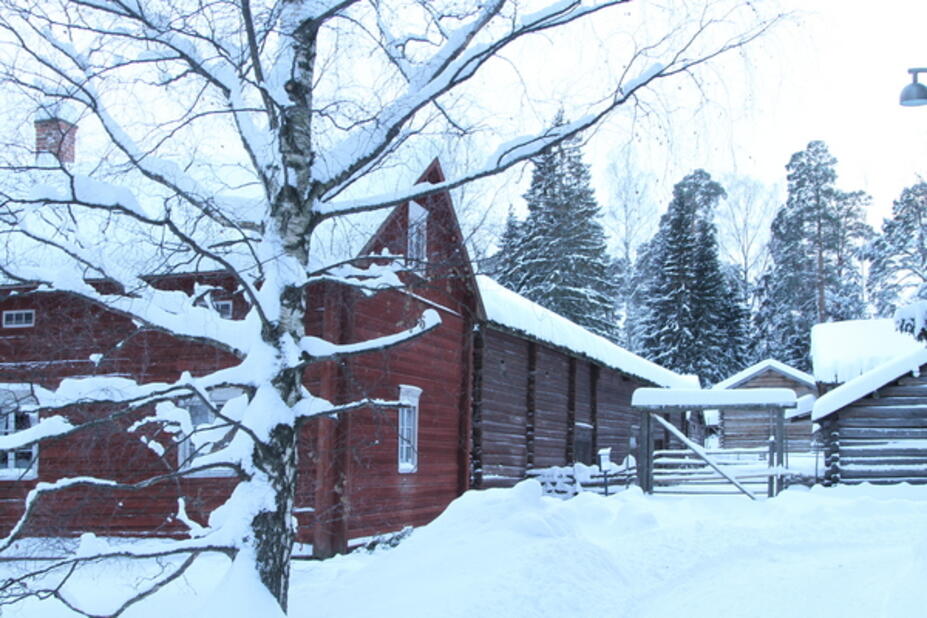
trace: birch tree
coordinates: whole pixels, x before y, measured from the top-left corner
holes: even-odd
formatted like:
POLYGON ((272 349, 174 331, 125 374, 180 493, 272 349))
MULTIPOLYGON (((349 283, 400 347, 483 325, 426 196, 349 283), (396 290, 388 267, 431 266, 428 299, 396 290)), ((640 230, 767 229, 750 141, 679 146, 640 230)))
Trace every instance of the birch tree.
MULTIPOLYGON (((678 76, 696 77, 699 66, 760 36, 777 20, 739 2, 681 3, 672 24, 652 40, 634 41, 616 78, 603 80, 585 108, 566 110, 573 122, 534 130, 498 144, 491 157, 434 185, 410 185, 384 194, 370 179, 429 134, 468 123, 454 108, 458 97, 503 54, 509 63, 554 30, 585 19, 612 19, 620 27, 622 0, 579 1, 243 0, 211 3, 158 0, 2 0, 2 83, 12 111, 30 102, 56 111, 70 107, 96 159, 83 168, 7 156, 1 215, 5 252, 0 270, 5 281, 27 287, 31 294, 67 294, 106 308, 141 328, 214 348, 238 360, 233 366, 167 383, 150 383, 133 377, 69 379, 59 389, 35 386, 16 412, 37 415, 38 423, 0 438, 0 449, 10 451, 85 432, 143 409, 154 409, 150 424, 190 423, 173 401, 191 396, 210 406, 210 391, 235 386, 241 394, 210 411, 233 431, 198 465, 230 469, 238 486, 205 524, 190 521, 187 539, 139 542, 120 551, 84 552, 53 565, 65 579, 79 563, 117 557, 186 557, 112 611, 114 616, 180 575, 199 554, 217 552, 233 558, 233 568, 250 570, 285 613, 294 534, 295 451, 299 426, 312 416, 344 414, 367 405, 398 406, 398 401, 357 401, 337 405, 309 391, 303 379, 307 366, 405 342, 436 326, 436 314, 426 311, 415 326, 363 344, 340 346, 306 335, 304 324, 307 285, 329 278, 370 290, 401 285, 402 262, 388 258, 320 264, 313 249, 328 222, 348 215, 384 209, 505 171, 595 125, 616 109, 633 104, 658 82, 678 76), (224 320, 212 309, 208 287, 185 293, 159 287, 154 274, 214 269, 229 275, 248 310, 241 319, 224 320), (65 413, 76 402, 106 410, 104 416, 80 421, 65 413)), ((23 537, 39 498, 75 487, 135 489, 192 472, 189 468, 127 484, 106 478, 66 477, 38 485, 25 500, 23 517, 0 543, 3 551, 23 537)), ((7 601, 38 593, 67 600, 46 578, 55 571, 46 565, 42 580, 20 577, 3 591, 7 601)))

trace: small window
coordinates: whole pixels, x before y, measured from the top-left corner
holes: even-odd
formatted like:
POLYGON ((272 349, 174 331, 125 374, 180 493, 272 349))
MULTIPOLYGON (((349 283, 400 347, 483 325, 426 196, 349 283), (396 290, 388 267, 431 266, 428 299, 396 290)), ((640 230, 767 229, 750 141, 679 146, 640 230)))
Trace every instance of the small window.
MULTIPOLYGON (((36 468, 37 458, 37 444, 29 447, 0 451, 0 478, 12 479, 35 478, 37 472, 36 468)), ((27 429, 33 425, 36 419, 36 415, 19 410, 18 405, 24 400, 6 391, 0 401, 0 435, 9 435, 27 429)))
MULTIPOLYGON (((190 397, 180 401, 177 405, 189 412, 193 431, 191 435, 182 437, 178 443, 178 464, 181 469, 196 467, 196 458, 211 453, 225 446, 231 438, 233 430, 214 413, 213 408, 221 409, 224 404, 242 393, 239 388, 227 387, 210 392, 211 407, 198 397, 190 397)), ((196 473, 196 476, 227 476, 234 473, 224 468, 216 468, 196 473)))
POLYGON ((3 311, 3 328, 26 328, 34 326, 35 318, 35 310, 16 310, 12 311, 3 311))
POLYGON ((418 431, 419 401, 422 390, 415 386, 401 385, 399 397, 401 405, 398 411, 398 472, 403 473, 411 473, 417 471, 418 449, 418 431))
POLYGON ((233 311, 233 302, 230 300, 224 300, 220 301, 212 301, 213 306, 217 312, 222 318, 227 319, 232 319, 233 311))
POLYGON ((424 269, 425 262, 427 261, 427 225, 428 211, 414 202, 410 202, 408 206, 408 226, 406 259, 407 265, 415 266, 420 269, 424 269))

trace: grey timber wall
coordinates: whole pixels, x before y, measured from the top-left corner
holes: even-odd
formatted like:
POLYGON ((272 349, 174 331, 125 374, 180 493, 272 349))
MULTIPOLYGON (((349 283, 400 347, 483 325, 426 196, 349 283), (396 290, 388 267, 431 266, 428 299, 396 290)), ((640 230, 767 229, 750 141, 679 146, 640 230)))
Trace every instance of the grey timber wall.
POLYGON ((558 349, 525 339, 515 334, 484 325, 477 336, 473 401, 473 438, 471 483, 475 487, 510 486, 524 478, 528 469, 567 465, 575 462, 592 463, 596 449, 612 447, 612 461, 620 462, 629 454, 631 433, 637 431, 637 416, 630 406, 631 395, 636 388, 650 384, 558 349))
MULTIPOLYGON (((749 448, 766 446, 772 430, 768 413, 756 411, 722 411, 720 416, 721 440, 721 448, 749 448)), ((774 370, 768 369, 738 385, 737 388, 788 388, 793 390, 797 397, 812 393, 813 389, 774 370)), ((810 450, 812 428, 810 419, 792 422, 786 421, 786 433, 788 441, 788 450, 804 452, 810 450)))
POLYGON ((487 331, 482 337, 482 363, 475 363, 480 374, 481 392, 475 394, 474 406, 475 410, 474 427, 475 438, 474 451, 474 482, 477 487, 509 486, 523 478, 527 463, 527 420, 529 361, 529 342, 499 331, 487 331))
POLYGON ((561 353, 538 345, 536 377, 534 451, 533 468, 540 468, 567 464, 567 442, 568 424, 567 420, 569 403, 568 391, 569 385, 569 358, 561 353))
POLYGON ((926 367, 921 367, 921 377, 903 377, 823 419, 821 423, 825 454, 825 480, 826 484, 871 482, 880 484, 903 482, 927 484, 927 377, 923 373, 926 367))

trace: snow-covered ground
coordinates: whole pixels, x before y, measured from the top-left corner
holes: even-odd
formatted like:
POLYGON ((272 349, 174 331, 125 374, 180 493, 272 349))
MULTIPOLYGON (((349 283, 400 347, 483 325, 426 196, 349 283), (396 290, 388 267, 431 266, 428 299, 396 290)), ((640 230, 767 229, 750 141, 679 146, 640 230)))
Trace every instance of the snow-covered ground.
MULTIPOLYGON (((898 486, 791 489, 773 500, 754 502, 738 496, 644 496, 635 488, 607 498, 587 493, 565 501, 543 497, 537 482, 527 481, 512 489, 466 493, 432 524, 417 530, 395 549, 357 553, 321 562, 297 562, 294 568, 289 615, 303 617, 555 617, 568 616, 658 618, 683 615, 689 618, 814 616, 869 617, 920 617, 927 612, 927 487, 898 486)), ((246 600, 254 586, 240 577, 216 589, 227 563, 217 557, 198 566, 188 576, 149 598, 147 607, 130 610, 125 616, 256 616, 261 612, 246 600)), ((118 569, 99 569, 73 585, 72 593, 103 608, 115 590, 142 576, 141 568, 123 565, 118 569)), ((3 616, 74 616, 52 601, 3 610, 3 616)))

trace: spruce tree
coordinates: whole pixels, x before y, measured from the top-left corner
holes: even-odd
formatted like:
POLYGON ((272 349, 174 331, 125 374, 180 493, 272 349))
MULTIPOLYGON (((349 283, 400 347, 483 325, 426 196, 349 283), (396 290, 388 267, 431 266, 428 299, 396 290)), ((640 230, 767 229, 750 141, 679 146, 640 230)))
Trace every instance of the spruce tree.
POLYGON ((771 265, 764 277, 762 288, 764 294, 758 316, 758 329, 769 338, 768 347, 771 356, 805 371, 810 368, 809 349, 811 325, 822 322, 864 317, 865 309, 860 263, 861 249, 873 232, 864 221, 864 210, 870 198, 863 192, 846 193, 836 188, 835 160, 823 142, 814 141, 803 151, 794 154, 786 168, 788 172, 788 199, 772 223, 770 246, 771 265))
POLYGON ((881 233, 871 244, 868 256, 872 261, 868 281, 870 295, 879 315, 886 316, 892 315, 900 303, 915 299, 922 300, 927 299, 927 183, 919 182, 905 189, 893 205, 892 217, 883 221, 881 233))
MULTIPOLYGON (((591 187, 589 168, 582 160, 579 138, 572 138, 552 147, 533 160, 534 167, 530 186, 525 195, 529 212, 527 219, 521 223, 510 219, 503 242, 504 255, 500 259, 499 282, 511 289, 594 332, 613 339, 617 336, 613 307, 616 285, 610 276, 605 233, 599 221, 600 211, 591 187)), ((563 124, 562 115, 558 115, 555 125, 563 124)))
POLYGON ((725 194, 724 189, 703 170, 696 170, 676 185, 668 211, 661 219, 659 230, 643 252, 643 266, 649 276, 643 301, 645 310, 642 322, 642 352, 654 361, 679 372, 699 374, 707 383, 714 383, 743 366, 745 345, 744 312, 729 278, 724 275, 718 256, 717 233, 712 220, 716 204, 725 194))
POLYGON ((516 266, 522 262, 523 232, 523 224, 515 216, 513 210, 510 205, 504 231, 499 242, 499 250, 490 261, 489 272, 502 284, 512 289, 517 289, 520 283, 516 278, 520 273, 520 269, 516 266))

